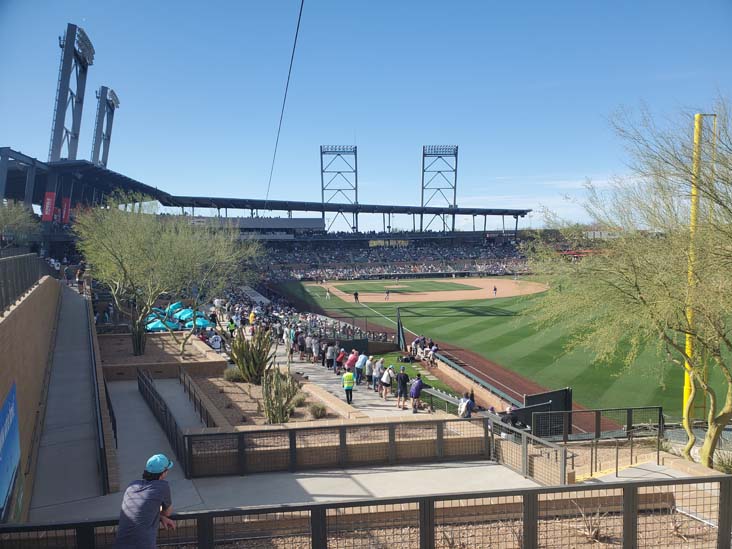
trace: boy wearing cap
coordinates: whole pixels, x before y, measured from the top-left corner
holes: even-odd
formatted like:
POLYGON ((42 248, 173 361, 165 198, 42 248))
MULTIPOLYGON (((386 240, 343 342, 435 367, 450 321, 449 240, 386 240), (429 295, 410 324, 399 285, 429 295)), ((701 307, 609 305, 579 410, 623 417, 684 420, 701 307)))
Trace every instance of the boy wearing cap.
POLYGON ((149 458, 142 476, 142 480, 133 481, 126 489, 123 498, 115 544, 115 549, 135 548, 139 549, 156 548, 158 530, 160 526, 169 529, 175 529, 175 522, 168 517, 172 514, 172 498, 169 484, 165 479, 173 464, 164 454, 158 454, 149 458))

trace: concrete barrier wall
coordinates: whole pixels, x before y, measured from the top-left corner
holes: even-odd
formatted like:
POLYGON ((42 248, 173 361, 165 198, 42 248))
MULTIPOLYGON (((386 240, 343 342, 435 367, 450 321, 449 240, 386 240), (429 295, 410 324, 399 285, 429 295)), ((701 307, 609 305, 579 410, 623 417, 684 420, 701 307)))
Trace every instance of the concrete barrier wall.
POLYGON ((17 410, 20 436, 21 458, 18 477, 13 497, 13 518, 24 521, 29 506, 35 469, 36 448, 41 432, 40 422, 43 417, 51 352, 57 323, 60 287, 56 279, 46 276, 0 319, 0 406, 4 401, 15 381, 16 387, 17 410))

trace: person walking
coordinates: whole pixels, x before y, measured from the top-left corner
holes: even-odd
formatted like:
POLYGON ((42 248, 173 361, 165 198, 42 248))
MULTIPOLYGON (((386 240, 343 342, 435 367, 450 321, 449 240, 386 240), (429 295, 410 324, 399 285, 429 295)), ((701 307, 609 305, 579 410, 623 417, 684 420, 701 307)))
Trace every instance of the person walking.
POLYGON ((371 355, 366 362, 364 370, 367 386, 372 386, 373 371, 374 367, 373 359, 373 355, 371 355))
POLYGON ((375 364, 374 369, 372 380, 372 387, 375 393, 380 391, 380 380, 383 375, 385 370, 384 365, 384 359, 380 358, 375 364))
POLYGON ((345 391, 347 404, 352 405, 352 396, 355 379, 354 380, 354 375, 348 368, 342 377, 342 384, 345 391))
POLYGON ((355 303, 359 303, 359 295, 358 291, 356 291, 353 293, 354 301, 355 303))
POLYGON ((382 376, 380 382, 381 389, 382 395, 381 395, 384 400, 387 400, 389 393, 391 389, 391 384, 394 377, 394 368, 391 364, 386 370, 382 376))
POLYGON ((336 349, 332 342, 328 344, 325 354, 326 360, 326 365, 328 369, 335 369, 335 365, 336 349))
POLYGON ((365 353, 361 353, 358 358, 355 364, 356 384, 360 385, 363 379, 364 374, 364 370, 367 360, 368 362, 368 357, 365 353))
POLYGON ((399 374, 398 373, 396 377, 397 385, 397 400, 396 407, 405 410, 406 406, 408 394, 408 386, 410 379, 407 373, 405 366, 401 366, 399 374))
POLYGON ((331 295, 330 290, 327 286, 326 288, 325 299, 328 300, 330 300, 331 299, 331 295))
POLYGON ((420 398, 422 389, 424 385, 420 373, 418 373, 414 382, 411 387, 410 392, 410 396, 412 400, 412 413, 418 413, 418 411, 421 406, 421 402, 420 398))
POLYGON ((390 290, 387 288, 385 291, 385 301, 389 301, 390 297, 390 290))
POLYGON ((160 525, 166 529, 175 529, 175 522, 169 518, 173 511, 171 491, 166 478, 174 463, 163 454, 158 454, 148 458, 141 480, 136 480, 131 483, 124 492, 114 549, 154 549, 157 545, 157 536, 160 525))
POLYGON ((496 297, 497 295, 497 286, 494 285, 493 290, 493 296, 496 297))
POLYGON ((340 375, 340 371, 343 365, 344 360, 346 359, 346 355, 345 350, 344 348, 341 348, 336 358, 336 362, 335 373, 336 375, 340 375))

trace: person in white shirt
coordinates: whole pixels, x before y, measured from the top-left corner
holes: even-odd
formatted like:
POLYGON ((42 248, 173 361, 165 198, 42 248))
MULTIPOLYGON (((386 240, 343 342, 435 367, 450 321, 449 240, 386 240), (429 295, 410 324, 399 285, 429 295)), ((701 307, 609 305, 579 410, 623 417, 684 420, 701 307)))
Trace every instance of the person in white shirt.
POLYGON ((222 339, 218 333, 214 333, 214 335, 210 338, 210 342, 212 347, 216 352, 220 352, 221 350, 222 339))

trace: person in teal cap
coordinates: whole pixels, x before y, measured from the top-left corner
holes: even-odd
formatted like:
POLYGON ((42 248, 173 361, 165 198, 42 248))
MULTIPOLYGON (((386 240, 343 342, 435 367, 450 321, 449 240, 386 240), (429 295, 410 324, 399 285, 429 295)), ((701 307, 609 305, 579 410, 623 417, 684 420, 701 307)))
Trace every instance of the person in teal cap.
POLYGON ((116 539, 114 547, 118 549, 136 548, 141 549, 152 549, 156 547, 157 537, 159 528, 175 529, 175 522, 169 518, 173 510, 170 486, 165 480, 174 463, 163 454, 157 454, 148 459, 141 480, 135 480, 128 486, 124 493, 116 539))

